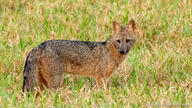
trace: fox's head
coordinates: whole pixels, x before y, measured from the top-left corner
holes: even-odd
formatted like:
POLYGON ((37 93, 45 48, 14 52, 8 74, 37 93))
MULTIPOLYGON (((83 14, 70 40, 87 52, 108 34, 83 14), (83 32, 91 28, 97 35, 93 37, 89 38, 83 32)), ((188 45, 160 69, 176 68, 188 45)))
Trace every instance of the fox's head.
POLYGON ((124 26, 119 24, 115 21, 113 23, 113 28, 114 32, 112 40, 114 45, 119 52, 120 54, 124 55, 128 53, 133 45, 134 45, 136 41, 136 37, 135 30, 136 29, 135 25, 135 21, 133 20, 131 20, 128 25, 124 26))

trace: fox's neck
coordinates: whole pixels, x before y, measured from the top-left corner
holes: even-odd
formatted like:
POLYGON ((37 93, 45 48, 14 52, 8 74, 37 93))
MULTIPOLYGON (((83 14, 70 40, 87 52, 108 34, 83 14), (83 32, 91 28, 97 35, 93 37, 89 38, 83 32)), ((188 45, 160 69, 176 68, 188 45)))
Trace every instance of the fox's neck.
POLYGON ((124 55, 120 54, 120 53, 114 43, 114 42, 109 40, 109 41, 106 42, 106 46, 110 53, 113 57, 115 60, 118 66, 123 60, 124 60, 126 55, 124 55))

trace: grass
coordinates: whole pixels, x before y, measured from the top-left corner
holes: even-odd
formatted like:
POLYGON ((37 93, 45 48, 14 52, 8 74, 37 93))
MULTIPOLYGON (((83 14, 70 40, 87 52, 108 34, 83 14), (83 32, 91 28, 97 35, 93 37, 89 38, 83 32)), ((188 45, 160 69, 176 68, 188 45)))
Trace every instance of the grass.
POLYGON ((106 0, 102 1, 90 0, 85 1, 83 0, 35 0, 31 1, 25 0, 0 0, 0 106, 5 107, 158 107, 158 105, 166 106, 181 107, 192 105, 192 47, 192 0, 146 0, 106 0), (99 90, 95 88, 95 83, 94 79, 90 79, 82 76, 66 75, 61 87, 57 90, 45 90, 37 100, 33 96, 29 98, 23 96, 21 91, 22 87, 22 72, 25 60, 30 50, 45 40, 57 39, 74 40, 105 41, 112 33, 112 23, 114 20, 126 25, 131 18, 135 20, 137 24, 137 29, 138 39, 137 43, 128 56, 126 60, 118 70, 112 75, 111 88, 99 90))

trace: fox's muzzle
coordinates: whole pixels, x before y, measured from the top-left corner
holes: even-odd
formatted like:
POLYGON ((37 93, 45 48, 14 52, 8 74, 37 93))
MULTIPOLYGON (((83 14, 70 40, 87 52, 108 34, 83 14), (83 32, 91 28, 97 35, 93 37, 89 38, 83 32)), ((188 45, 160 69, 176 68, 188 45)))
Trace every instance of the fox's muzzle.
POLYGON ((120 50, 121 55, 122 54, 125 54, 125 51, 124 50, 120 50))
POLYGON ((126 49, 121 49, 119 50, 120 54, 122 54, 123 55, 128 53, 130 49, 128 48, 126 49))

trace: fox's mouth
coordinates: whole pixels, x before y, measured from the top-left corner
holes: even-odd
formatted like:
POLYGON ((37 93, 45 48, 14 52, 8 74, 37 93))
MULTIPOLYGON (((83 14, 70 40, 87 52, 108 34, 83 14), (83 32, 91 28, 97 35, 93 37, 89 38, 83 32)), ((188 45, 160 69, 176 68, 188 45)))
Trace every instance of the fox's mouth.
POLYGON ((125 50, 127 51, 122 50, 118 51, 120 52, 120 54, 124 55, 128 53, 130 49, 125 50))
POLYGON ((124 55, 125 53, 125 51, 123 50, 118 51, 120 52, 120 54, 124 55))

